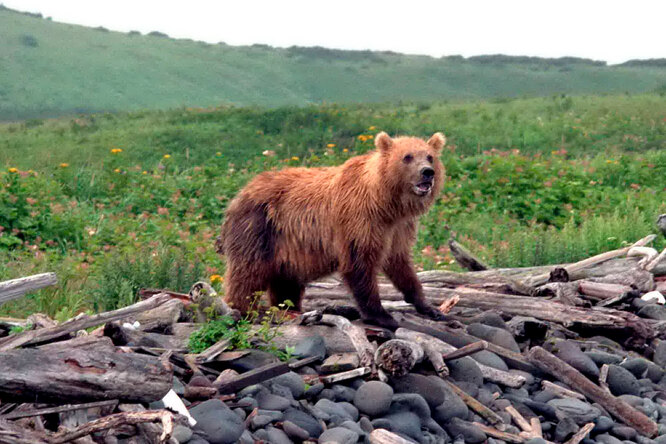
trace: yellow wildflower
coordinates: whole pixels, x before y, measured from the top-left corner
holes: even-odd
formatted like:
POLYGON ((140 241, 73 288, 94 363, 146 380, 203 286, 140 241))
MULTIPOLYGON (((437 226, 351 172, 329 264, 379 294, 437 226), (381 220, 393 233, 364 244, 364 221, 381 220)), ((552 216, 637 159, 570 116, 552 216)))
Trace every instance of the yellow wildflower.
POLYGON ((117 168, 113 171, 116 173, 120 173, 122 171, 118 168, 117 168))
POLYGON ((330 143, 326 145, 328 146, 326 147, 331 148, 333 148, 337 145, 333 143, 330 143))
POLYGON ((18 168, 12 167, 7 170, 11 173, 16 173, 20 170, 16 169, 18 168))
POLYGON ((143 175, 147 175, 149 173, 147 171, 143 171, 142 173, 143 175))
POLYGON ((342 151, 345 153, 349 152, 348 151, 347 147, 346 149, 345 147, 342 151))
POLYGON ((373 131, 377 128, 374 126, 370 126, 368 129, 368 130, 373 131))
POLYGON ((170 154, 166 154, 162 157, 165 159, 167 159, 171 158, 171 155, 170 154))
POLYGON ((210 281, 211 283, 215 283, 222 282, 223 281, 223 277, 217 274, 215 274, 210 276, 210 281))
POLYGON ((300 160, 299 159, 299 157, 297 156, 293 156, 291 159, 291 160, 296 161, 300 160))
POLYGON ((114 154, 118 154, 122 152, 123 150, 119 148, 113 148, 115 149, 111 149, 111 153, 114 154))
POLYGON ((69 167, 69 164, 68 163, 62 163, 59 165, 61 168, 65 168, 69 167))

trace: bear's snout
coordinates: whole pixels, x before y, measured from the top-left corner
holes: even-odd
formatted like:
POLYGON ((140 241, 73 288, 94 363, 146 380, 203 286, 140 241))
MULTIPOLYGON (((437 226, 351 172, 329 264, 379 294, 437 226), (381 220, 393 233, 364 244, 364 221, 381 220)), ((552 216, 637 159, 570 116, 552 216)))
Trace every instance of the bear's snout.
POLYGON ((435 174, 435 170, 433 168, 426 166, 427 167, 423 167, 420 172, 421 176, 425 179, 431 179, 433 178, 435 174))

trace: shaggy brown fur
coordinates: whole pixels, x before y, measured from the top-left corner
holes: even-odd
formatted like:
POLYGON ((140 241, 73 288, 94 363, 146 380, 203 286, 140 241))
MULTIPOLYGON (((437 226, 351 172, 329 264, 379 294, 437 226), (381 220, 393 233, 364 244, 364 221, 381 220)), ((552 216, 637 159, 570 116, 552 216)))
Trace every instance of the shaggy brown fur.
POLYGON ((376 275, 381 269, 419 312, 438 318, 440 313, 426 302, 412 264, 411 251, 416 235, 418 217, 427 211, 442 185, 445 171, 437 156, 446 140, 441 133, 436 133, 426 142, 417 138, 403 137, 392 139, 385 133, 379 133, 375 139, 376 150, 368 154, 354 157, 338 167, 316 168, 292 168, 261 173, 239 192, 227 210, 218 251, 227 256, 226 301, 242 311, 249 310, 254 292, 268 290, 271 304, 278 305, 289 298, 299 310, 306 283, 339 271, 352 291, 364 319, 389 327, 397 327, 396 322, 381 305, 376 275))

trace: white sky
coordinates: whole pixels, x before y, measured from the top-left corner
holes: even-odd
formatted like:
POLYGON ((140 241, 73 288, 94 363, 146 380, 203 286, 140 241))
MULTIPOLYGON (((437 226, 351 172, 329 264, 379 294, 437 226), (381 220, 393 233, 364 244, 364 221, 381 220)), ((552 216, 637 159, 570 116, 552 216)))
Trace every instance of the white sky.
POLYGON ((497 53, 548 57, 575 56, 617 63, 636 58, 666 58, 666 0, 603 1, 593 0, 447 0, 433 1, 411 0, 394 1, 362 0, 188 0, 0 0, 7 7, 51 16, 54 21, 104 27, 120 31, 138 30, 144 33, 157 30, 174 37, 241 45, 260 43, 283 47, 294 45, 350 49, 392 50, 398 52, 436 56, 460 54, 466 56, 497 53))

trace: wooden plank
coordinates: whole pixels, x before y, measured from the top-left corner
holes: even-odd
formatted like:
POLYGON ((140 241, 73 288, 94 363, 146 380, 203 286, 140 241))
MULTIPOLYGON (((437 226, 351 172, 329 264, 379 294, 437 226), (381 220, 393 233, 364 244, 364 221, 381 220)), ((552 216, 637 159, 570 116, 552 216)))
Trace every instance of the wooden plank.
POLYGON ((55 273, 49 273, 51 272, 0 282, 0 304, 16 299, 29 292, 57 284, 57 277, 55 273))
POLYGON ((282 362, 265 365, 241 374, 227 383, 222 384, 217 387, 220 394, 227 394, 234 393, 246 387, 272 378, 287 373, 291 370, 288 364, 282 362))

